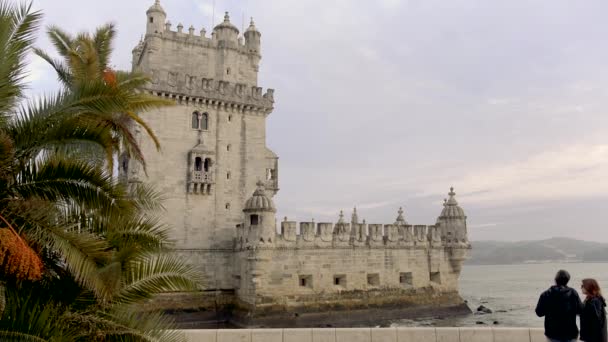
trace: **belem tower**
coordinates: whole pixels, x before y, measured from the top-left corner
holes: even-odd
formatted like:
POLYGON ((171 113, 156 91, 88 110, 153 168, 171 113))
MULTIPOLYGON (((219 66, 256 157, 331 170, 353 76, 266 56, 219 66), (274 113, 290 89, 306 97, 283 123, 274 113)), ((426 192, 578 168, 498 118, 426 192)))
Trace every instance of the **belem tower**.
MULTIPOLYGON (((407 222, 402 209, 391 224, 369 224, 358 220, 356 209, 348 220, 340 213, 336 223, 295 222, 284 218, 278 224, 273 197, 279 190, 279 158, 266 145, 266 119, 274 109, 274 90, 259 88, 257 80, 261 57, 261 34, 252 21, 243 34, 230 22, 228 13, 210 33, 180 24, 174 30, 158 0, 146 12, 146 34, 133 51, 133 69, 148 75, 152 82, 143 90, 159 97, 175 101, 176 106, 150 111, 142 115, 161 141, 161 153, 141 132, 136 132, 147 161, 147 173, 133 161, 121 160, 120 173, 122 179, 131 183, 145 181, 157 186, 165 198, 166 213, 162 219, 173 228, 176 249, 208 276, 207 288, 224 293, 224 303, 229 302, 233 317, 244 324, 272 324, 281 321, 296 325, 307 319, 336 322, 368 318, 372 309, 377 317, 397 317, 427 309, 462 307, 463 301, 458 293, 459 274, 470 249, 465 215, 451 190, 435 223, 431 225, 412 225, 407 222)), ((186 302, 194 307, 203 303, 191 298, 186 302)))

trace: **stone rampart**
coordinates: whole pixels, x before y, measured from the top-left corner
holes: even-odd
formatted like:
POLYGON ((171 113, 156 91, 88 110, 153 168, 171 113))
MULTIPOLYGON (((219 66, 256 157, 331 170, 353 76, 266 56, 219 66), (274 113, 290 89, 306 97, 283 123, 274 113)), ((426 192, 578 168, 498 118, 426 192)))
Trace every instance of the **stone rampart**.
POLYGON ((285 220, 281 224, 280 232, 276 233, 274 240, 265 241, 255 238, 257 226, 248 228, 241 226, 237 227, 236 249, 245 249, 254 241, 257 249, 264 248, 280 248, 299 249, 314 248, 347 248, 358 247, 381 248, 435 248, 450 247, 469 248, 470 244, 466 241, 453 241, 442 240, 441 229, 438 225, 410 225, 388 224, 365 224, 300 222, 298 227, 298 222, 285 220))
POLYGON ((322 328, 300 329, 241 329, 235 330, 231 329, 217 330, 184 330, 188 342, 543 342, 547 341, 542 329, 532 328, 470 328, 465 328, 322 328))

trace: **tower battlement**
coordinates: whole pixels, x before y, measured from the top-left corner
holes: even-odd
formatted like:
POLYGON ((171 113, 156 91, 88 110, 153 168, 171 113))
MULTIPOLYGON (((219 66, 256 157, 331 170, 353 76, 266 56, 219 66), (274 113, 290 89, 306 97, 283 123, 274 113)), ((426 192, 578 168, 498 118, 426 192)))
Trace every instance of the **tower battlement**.
POLYGON ((150 70, 152 82, 144 88, 153 95, 170 98, 181 104, 188 104, 227 107, 242 112, 258 112, 264 114, 268 114, 273 111, 274 99, 274 89, 267 89, 265 93, 262 87, 252 86, 242 83, 233 83, 226 81, 181 74, 176 72, 161 70, 150 70))
POLYGON ((470 244, 467 240, 457 241, 448 241, 441 238, 441 229, 439 225, 418 225, 350 223, 308 222, 300 222, 298 231, 298 222, 284 220, 281 224, 280 231, 276 233, 274 239, 265 239, 257 237, 256 226, 245 227, 240 224, 237 228, 237 236, 235 240, 235 247, 238 251, 242 249, 279 248, 283 249, 290 248, 296 249, 325 248, 424 248, 461 247, 467 248, 470 244))

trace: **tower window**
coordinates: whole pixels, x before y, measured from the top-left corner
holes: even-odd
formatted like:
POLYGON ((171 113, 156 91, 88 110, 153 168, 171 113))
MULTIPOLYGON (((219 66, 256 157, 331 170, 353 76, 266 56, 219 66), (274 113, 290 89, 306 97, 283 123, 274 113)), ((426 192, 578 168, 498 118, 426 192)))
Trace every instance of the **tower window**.
POLYGON ((430 281, 436 284, 441 284, 441 276, 440 272, 431 272, 430 275, 430 281))
POLYGON ((299 278, 299 286, 301 287, 305 287, 312 288, 312 275, 300 275, 299 278))
POLYGON ((410 272, 403 272, 399 274, 399 283, 403 286, 412 286, 413 284, 413 280, 412 273, 410 272))
POLYGON ((253 225, 258 225, 259 223, 259 216, 257 215, 250 215, 250 224, 253 225))
POLYGON ((201 129, 204 130, 208 130, 208 122, 209 118, 208 117, 208 113, 203 113, 201 117, 201 129))
POLYGON ((200 127, 200 114, 197 112, 193 112, 192 115, 192 128, 195 129, 199 129, 200 127))
POLYGON ((195 160, 195 171, 202 171, 202 169, 203 163, 201 158, 200 157, 196 157, 195 160))
POLYGON ((231 122, 232 120, 232 115, 228 115, 228 122, 231 122))
POLYGON ((205 172, 209 172, 209 171, 211 164, 212 163, 210 158, 205 158, 203 166, 203 168, 205 172))
POLYGON ((276 178, 275 170, 270 168, 266 169, 266 179, 269 180, 275 180, 276 178))
POLYGON ((231 146, 229 143, 226 148, 228 152, 229 151, 231 150, 231 146))
POLYGON ((150 17, 149 20, 150 23, 153 23, 154 22, 154 18, 152 17, 150 17))
POLYGON ((335 286, 346 287, 346 275, 334 275, 334 284, 335 286))
POLYGON ((231 178, 231 172, 227 172, 226 177, 228 180, 231 178))
POLYGON ((230 75, 231 69, 229 68, 226 69, 226 74, 229 75, 230 75))
POLYGON ((378 273, 374 273, 372 274, 368 274, 367 277, 367 281, 368 285, 373 286, 379 286, 380 284, 380 280, 379 275, 378 273))
POLYGON ((225 206, 226 210, 229 210, 230 208, 230 203, 226 203, 225 206))

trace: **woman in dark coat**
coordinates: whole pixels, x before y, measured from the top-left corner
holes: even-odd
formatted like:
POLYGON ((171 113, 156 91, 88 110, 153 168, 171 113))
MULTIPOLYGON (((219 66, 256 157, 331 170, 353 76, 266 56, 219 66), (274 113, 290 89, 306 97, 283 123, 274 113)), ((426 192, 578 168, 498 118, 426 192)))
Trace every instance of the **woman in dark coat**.
POLYGON ((605 312, 606 303, 601 293, 600 287, 595 279, 584 279, 581 286, 583 294, 586 295, 586 299, 584 300, 582 312, 580 316, 580 323, 581 327, 580 332, 580 337, 581 341, 590 342, 608 342, 607 337, 607 333, 606 310, 605 312))

